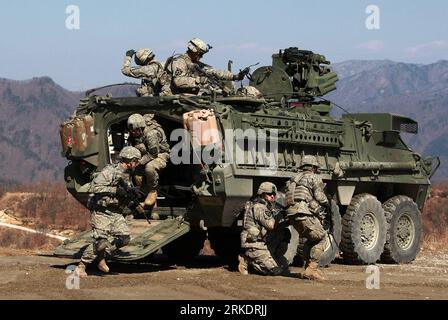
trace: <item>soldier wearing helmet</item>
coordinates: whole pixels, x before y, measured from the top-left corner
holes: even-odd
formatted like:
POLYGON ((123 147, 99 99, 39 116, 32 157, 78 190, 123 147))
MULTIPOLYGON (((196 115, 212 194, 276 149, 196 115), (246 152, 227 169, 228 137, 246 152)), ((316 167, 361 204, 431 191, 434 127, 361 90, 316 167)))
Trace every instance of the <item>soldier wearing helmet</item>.
POLYGON ((287 269, 287 265, 283 265, 276 256, 269 246, 269 234, 285 222, 281 214, 275 214, 273 208, 273 204, 276 200, 277 188, 272 182, 262 182, 259 187, 256 196, 245 204, 246 205, 243 222, 243 230, 241 233, 241 245, 245 252, 239 256, 239 262, 238 269, 241 274, 247 275, 250 266, 257 273, 265 275, 280 275, 287 269))
POLYGON ((257 99, 262 99, 263 97, 262 93, 255 87, 253 86, 245 86, 243 87, 238 89, 237 91, 237 95, 254 98, 257 99))
POLYGON ((328 209, 328 200, 324 192, 324 184, 317 172, 320 166, 315 156, 309 155, 305 155, 300 166, 300 170, 289 182, 286 201, 288 206, 287 212, 291 223, 301 236, 307 239, 307 242, 311 247, 305 260, 305 269, 303 277, 314 280, 326 280, 318 267, 319 261, 325 249, 326 239, 326 233, 319 218, 324 207, 328 209))
POLYGON ((171 95, 170 84, 170 80, 167 74, 164 70, 164 65, 161 63, 154 60, 155 55, 151 49, 147 48, 143 48, 136 51, 131 49, 127 51, 121 71, 124 75, 135 78, 141 79, 141 87, 136 90, 137 96, 153 96, 154 94, 163 95, 171 95), (131 68, 131 60, 133 56, 136 66, 131 68))
POLYGON ((235 75, 228 71, 217 70, 199 61, 207 51, 208 52, 211 47, 199 38, 192 38, 187 45, 187 53, 171 58, 166 67, 172 78, 172 87, 173 93, 178 94, 184 93, 197 95, 203 92, 218 91, 222 91, 223 88, 216 87, 216 82, 225 81, 229 81, 242 80, 249 70, 243 71, 235 75))
POLYGON ((126 195, 119 185, 119 179, 123 180, 129 187, 133 187, 132 182, 131 175, 141 159, 141 154, 139 150, 129 146, 122 149, 119 155, 119 159, 118 163, 108 165, 101 170, 95 177, 91 183, 90 188, 90 193, 88 201, 88 206, 91 211, 91 221, 93 238, 93 242, 87 247, 82 256, 78 268, 80 277, 86 277, 86 266, 98 260, 97 266, 102 272, 109 273, 109 268, 106 262, 107 258, 113 256, 117 249, 128 244, 130 240, 130 232, 124 216, 130 212, 127 206, 126 195))
POLYGON ((127 123, 130 136, 130 143, 141 152, 142 157, 136 170, 135 180, 138 185, 142 185, 142 189, 147 194, 147 198, 142 204, 143 207, 147 207, 151 210, 155 205, 157 197, 157 190, 159 175, 161 171, 165 168, 169 159, 169 155, 170 149, 164 131, 158 122, 153 118, 154 114, 147 114, 143 116, 139 114, 132 114, 128 119, 127 123))

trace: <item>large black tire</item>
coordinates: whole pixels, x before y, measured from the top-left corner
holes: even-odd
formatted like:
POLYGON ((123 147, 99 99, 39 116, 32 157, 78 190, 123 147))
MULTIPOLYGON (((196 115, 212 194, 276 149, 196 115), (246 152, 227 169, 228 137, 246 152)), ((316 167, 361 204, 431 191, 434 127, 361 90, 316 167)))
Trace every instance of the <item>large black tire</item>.
POLYGON ((288 243, 286 252, 283 255, 284 259, 285 258, 289 265, 293 264, 297 255, 298 251, 299 243, 300 239, 299 234, 295 229, 292 225, 288 226, 288 230, 290 235, 288 243))
POLYGON ((195 231, 191 231, 168 244, 162 248, 162 252, 172 259, 177 260, 187 260, 192 258, 198 255, 201 249, 203 248, 206 235, 204 232, 195 231))
MULTIPOLYGON (((324 252, 319 262, 319 267, 326 267, 334 260, 336 256, 339 251, 339 247, 341 240, 342 226, 341 217, 337 203, 333 199, 331 202, 331 215, 327 215, 326 219, 323 224, 324 228, 327 232, 326 241, 326 247, 324 252)), ((304 257, 308 255, 311 248, 307 243, 307 240, 304 238, 300 238, 297 253, 296 263, 302 267, 304 263, 304 257)))
POLYGON ((384 248, 387 233, 386 220, 382 206, 375 196, 365 193, 354 196, 343 217, 342 226, 342 233, 341 248, 345 262, 351 264, 372 264, 379 260, 384 248))
POLYGON ((400 195, 387 200, 383 205, 384 210, 387 223, 387 228, 386 243, 381 257, 381 261, 387 263, 408 263, 414 260, 420 250, 420 246, 422 231, 421 214, 416 203, 410 198, 406 196, 400 195))

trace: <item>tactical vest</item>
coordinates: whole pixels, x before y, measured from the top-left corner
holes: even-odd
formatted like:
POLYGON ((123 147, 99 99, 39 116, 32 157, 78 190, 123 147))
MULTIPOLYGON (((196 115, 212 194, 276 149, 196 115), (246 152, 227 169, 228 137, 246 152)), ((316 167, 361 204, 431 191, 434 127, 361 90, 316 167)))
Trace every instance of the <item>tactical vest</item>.
POLYGON ((308 203, 312 201, 314 197, 313 196, 313 192, 312 187, 310 183, 309 175, 313 173, 305 171, 303 172, 299 172, 292 180, 288 188, 286 198, 287 204, 290 205, 297 202, 304 201, 308 203))
POLYGON ((265 204, 262 200, 256 199, 251 201, 247 201, 245 207, 245 212, 243 222, 243 230, 241 233, 241 246, 244 248, 250 248, 252 244, 259 242, 265 242, 268 230, 257 221, 256 221, 253 210, 256 203, 260 203, 265 204))
MULTIPOLYGON (((120 199, 114 194, 106 192, 104 193, 100 192, 94 193, 94 186, 95 180, 101 172, 97 172, 93 174, 93 178, 90 183, 89 188, 89 196, 87 204, 88 209, 93 210, 108 210, 113 212, 117 212, 121 213, 125 205, 122 199, 120 199)), ((119 164, 113 164, 106 166, 103 170, 109 169, 113 174, 111 183, 106 187, 116 187, 120 178, 124 179, 125 182, 129 184, 129 176, 120 172, 119 172, 117 168, 119 164)))
POLYGON ((159 134, 160 140, 158 141, 159 147, 159 152, 162 153, 168 153, 170 152, 170 148, 168 142, 167 142, 165 133, 161 126, 157 122, 153 121, 152 120, 149 124, 147 120, 145 131, 148 130, 148 132, 153 130, 157 130, 159 134))

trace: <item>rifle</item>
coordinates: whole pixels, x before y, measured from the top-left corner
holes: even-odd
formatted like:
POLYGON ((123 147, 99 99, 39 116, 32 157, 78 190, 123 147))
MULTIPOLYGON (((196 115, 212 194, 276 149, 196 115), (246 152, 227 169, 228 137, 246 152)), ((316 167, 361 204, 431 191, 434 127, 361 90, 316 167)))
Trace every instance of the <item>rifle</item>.
POLYGON ((197 63, 194 63, 193 65, 194 71, 198 72, 201 75, 207 78, 210 82, 212 86, 215 86, 228 93, 228 89, 220 79, 216 78, 216 76, 208 74, 203 68, 204 67, 209 66, 204 64, 202 66, 197 63))
POLYGON ((143 214, 146 220, 150 223, 150 221, 146 214, 147 212, 139 204, 145 199, 145 194, 138 188, 131 187, 120 177, 117 184, 117 188, 121 188, 125 193, 126 195, 124 199, 126 206, 132 214, 138 213, 139 214, 143 214))

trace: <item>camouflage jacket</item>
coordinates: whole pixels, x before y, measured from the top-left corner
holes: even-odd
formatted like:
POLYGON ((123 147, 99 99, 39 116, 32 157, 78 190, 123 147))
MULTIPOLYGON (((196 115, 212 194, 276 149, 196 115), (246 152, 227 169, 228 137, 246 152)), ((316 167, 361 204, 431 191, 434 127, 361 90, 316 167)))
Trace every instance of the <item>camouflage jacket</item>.
POLYGON ((159 153, 169 153, 170 149, 164 132, 161 126, 157 122, 153 120, 150 125, 147 125, 144 130, 142 136, 138 137, 131 137, 131 144, 140 151, 142 155, 142 159, 140 160, 140 164, 144 165, 157 157, 159 153))
POLYGON ((328 200, 324 192, 324 184, 320 176, 310 171, 301 171, 292 178, 289 182, 287 190, 286 201, 287 205, 293 210, 288 210, 288 215, 295 211, 302 214, 314 215, 322 204, 327 206, 328 200))
POLYGON ((187 53, 173 58, 172 60, 168 62, 166 67, 172 78, 172 85, 174 93, 191 93, 196 94, 201 89, 208 89, 211 85, 207 78, 208 77, 213 77, 218 80, 230 81, 233 80, 233 74, 228 71, 217 70, 200 62, 193 63, 187 53), (197 66, 201 69, 203 74, 197 70, 197 66))
POLYGON ((243 230, 241 233, 241 247, 247 249, 251 248, 256 249, 267 249, 266 241, 268 233, 274 230, 282 215, 275 215, 270 204, 266 201, 258 197, 253 200, 247 202, 246 205, 243 222, 243 230))
POLYGON ((142 80, 142 87, 137 91, 143 96, 151 96, 160 91, 160 95, 167 95, 171 94, 170 85, 170 80, 168 75, 164 69, 164 64, 156 61, 151 61, 149 64, 142 66, 131 67, 131 57, 127 56, 126 55, 121 71, 124 75, 142 80))
POLYGON ((123 199, 119 199, 116 195, 118 181, 121 177, 130 187, 132 184, 130 174, 122 167, 120 163, 115 163, 117 164, 108 165, 99 172, 92 181, 90 187, 90 193, 88 202, 91 209, 98 210, 107 209, 116 212, 121 210, 125 206, 123 199))

